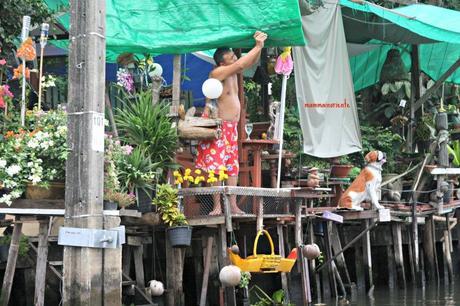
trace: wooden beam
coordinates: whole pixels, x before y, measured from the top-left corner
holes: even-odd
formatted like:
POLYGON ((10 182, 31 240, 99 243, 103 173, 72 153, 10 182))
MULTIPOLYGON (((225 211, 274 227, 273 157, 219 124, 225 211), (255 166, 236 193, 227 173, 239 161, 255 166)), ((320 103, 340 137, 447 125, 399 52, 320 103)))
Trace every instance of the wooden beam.
MULTIPOLYGON (((333 258, 332 251, 331 241, 332 225, 332 221, 327 221, 325 222, 326 226, 326 230, 324 238, 325 238, 326 257, 329 261, 329 259, 333 258)), ((328 273, 331 290, 331 293, 333 297, 338 297, 337 286, 337 282, 336 277, 334 272, 335 264, 334 260, 332 260, 330 265, 328 265, 328 273)))
MULTIPOLYGON (((350 289, 352 285, 351 280, 345 259, 343 252, 342 252, 337 256, 335 261, 339 270, 344 277, 344 282, 350 289)), ((332 223, 331 236, 331 242, 334 255, 335 254, 343 249, 342 248, 341 243, 336 223, 332 223)))
MULTIPOLYGON (((104 287, 103 296, 105 305, 115 305, 119 304, 122 298, 122 289, 121 285, 122 281, 122 246, 114 249, 103 249, 103 255, 104 267, 103 265, 104 280, 108 278, 108 282, 104 281, 104 287)), ((120 226, 121 221, 120 217, 116 216, 104 216, 104 229, 112 229, 120 226)))
POLYGON ((297 254, 298 252, 298 258, 299 262, 298 264, 300 268, 299 270, 301 275, 301 290, 302 298, 304 305, 310 304, 311 300, 311 296, 310 292, 308 266, 305 265, 301 247, 303 245, 302 228, 302 221, 301 215, 302 207, 301 203, 297 202, 296 204, 295 225, 295 242, 298 249, 297 254))
POLYGON ((49 222, 41 222, 39 226, 39 232, 38 251, 36 269, 35 280, 34 306, 43 306, 44 304, 45 293, 46 277, 46 272, 48 252, 48 230, 49 222))
POLYGON ((424 238, 423 245, 426 270, 426 276, 427 280, 439 282, 439 276, 438 267, 436 261, 436 246, 435 244, 434 229, 435 226, 432 214, 427 219, 426 217, 424 232, 424 238))
POLYGON ((391 227, 392 227, 393 245, 394 251, 397 276, 398 283, 400 288, 406 288, 406 280, 404 264, 403 252, 402 245, 402 241, 401 224, 396 222, 392 222, 391 227))
MULTIPOLYGON (((227 233, 224 225, 220 225, 219 227, 218 238, 219 236, 217 249, 218 253, 219 268, 221 269, 230 263, 227 252, 227 233)), ((224 293, 224 298, 225 306, 236 306, 236 300, 234 287, 223 287, 224 293)))
POLYGON ((174 117, 177 117, 180 103, 180 93, 181 89, 180 85, 181 81, 181 55, 175 55, 173 61, 173 72, 172 93, 172 103, 170 111, 170 115, 174 117))
MULTIPOLYGON (((374 287, 372 271, 372 262, 371 249, 370 232, 366 231, 363 238, 363 259, 364 271, 366 290, 368 293, 373 292, 374 287)), ((370 220, 363 221, 363 222, 365 229, 371 228, 372 226, 370 222, 370 220)))
MULTIPOLYGON (((283 225, 281 224, 277 224, 278 243, 279 255, 283 258, 287 257, 286 256, 285 250, 284 235, 283 225)), ((287 276, 285 272, 281 272, 281 278, 282 290, 283 288, 285 294, 286 302, 289 302, 290 300, 289 288, 288 283, 287 276)))
POLYGON ((204 268, 202 286, 201 294, 200 299, 200 306, 206 306, 206 301, 208 286, 209 276, 209 272, 211 263, 212 251, 214 237, 213 236, 209 236, 207 240, 206 253, 204 268))
POLYGON ((172 306, 185 306, 183 287, 183 250, 179 248, 172 248, 170 244, 169 240, 166 236, 166 277, 167 283, 166 288, 168 289, 166 293, 166 297, 167 305, 172 306))
POLYGON ((443 245, 444 259, 445 265, 447 269, 447 273, 448 277, 444 276, 445 281, 447 278, 450 284, 451 282, 452 284, 454 276, 453 272, 452 257, 451 255, 452 251, 452 238, 450 233, 450 229, 449 214, 446 214, 446 228, 443 233, 443 239, 444 237, 443 245))
POLYGON ((447 79, 450 76, 456 71, 459 66, 460 68, 460 57, 445 73, 441 75, 441 76, 435 83, 432 87, 428 89, 422 97, 415 103, 414 107, 414 111, 417 111, 440 87, 447 79))
POLYGON ((378 225, 374 221, 373 223, 368 225, 361 233, 356 236, 346 245, 331 258, 329 259, 321 265, 316 269, 316 272, 320 271, 322 269, 337 257, 350 247, 355 243, 364 235, 365 235, 371 230, 378 225))
POLYGON ((387 264, 388 268, 387 267, 388 275, 388 284, 390 289, 394 289, 396 286, 396 276, 395 259, 393 246, 389 244, 390 245, 386 245, 387 260, 387 264))
POLYGON ((7 306, 9 302, 12 287, 16 266, 19 248, 20 237, 22 230, 22 223, 18 223, 14 225, 13 232, 9 249, 8 258, 4 276, 3 281, 2 289, 0 297, 0 306, 7 306))

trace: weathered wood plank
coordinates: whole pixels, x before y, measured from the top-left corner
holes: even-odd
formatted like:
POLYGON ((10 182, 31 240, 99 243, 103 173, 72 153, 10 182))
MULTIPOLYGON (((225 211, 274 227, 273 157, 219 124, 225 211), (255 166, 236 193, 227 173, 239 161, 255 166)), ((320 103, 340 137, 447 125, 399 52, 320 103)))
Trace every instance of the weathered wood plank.
POLYGON ((394 222, 393 221, 392 226, 393 243, 394 253, 398 283, 400 288, 406 288, 406 280, 403 255, 402 242, 401 224, 394 222))
POLYGON ((12 287, 16 266, 19 248, 19 243, 22 230, 22 223, 17 223, 14 227, 10 245, 9 250, 8 258, 3 281, 2 289, 0 297, 0 306, 7 306, 9 302, 12 287))
POLYGON ((200 306, 206 306, 206 300, 208 287, 209 275, 210 267, 211 263, 212 251, 214 237, 213 236, 209 236, 207 240, 206 253, 204 268, 202 286, 201 294, 200 299, 200 306))
POLYGON ((41 222, 39 226, 39 234, 38 251, 36 268, 35 279, 35 283, 34 306, 41 306, 45 305, 44 302, 45 295, 46 273, 47 262, 48 252, 48 232, 49 222, 41 222))
MULTIPOLYGON (((363 239, 363 262, 364 268, 365 284, 366 290, 368 293, 373 291, 374 287, 372 271, 372 264, 371 249, 370 232, 368 231, 364 234, 363 239)), ((362 221, 365 229, 372 227, 369 220, 364 220, 366 221, 362 221)))
MULTIPOLYGON (((109 280, 104 283, 104 305, 118 305, 122 298, 122 285, 121 287, 122 279, 122 247, 114 249, 104 249, 103 253, 104 259, 104 280, 109 280)), ((121 221, 119 217, 115 216, 104 216, 104 229, 111 229, 120 226, 121 221)))
MULTIPOLYGON (((279 224, 277 224, 278 243, 279 255, 283 258, 287 257, 286 256, 284 238, 284 234, 283 225, 279 224)), ((286 273, 282 272, 281 275, 281 279, 282 289, 283 289, 285 293, 286 301, 290 301, 289 287, 286 273)))

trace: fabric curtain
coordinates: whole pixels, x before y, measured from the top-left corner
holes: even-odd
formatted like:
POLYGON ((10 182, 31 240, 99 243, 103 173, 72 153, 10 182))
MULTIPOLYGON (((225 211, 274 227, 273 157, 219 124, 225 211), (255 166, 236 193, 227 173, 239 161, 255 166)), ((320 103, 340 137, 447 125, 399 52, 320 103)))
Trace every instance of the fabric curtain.
POLYGON ((322 158, 329 158, 348 154, 359 151, 362 149, 357 111, 345 37, 340 7, 337 0, 333 0, 310 15, 302 17, 302 25, 305 37, 308 42, 307 47, 293 47, 295 81, 300 120, 303 136, 303 149, 306 154, 322 158))

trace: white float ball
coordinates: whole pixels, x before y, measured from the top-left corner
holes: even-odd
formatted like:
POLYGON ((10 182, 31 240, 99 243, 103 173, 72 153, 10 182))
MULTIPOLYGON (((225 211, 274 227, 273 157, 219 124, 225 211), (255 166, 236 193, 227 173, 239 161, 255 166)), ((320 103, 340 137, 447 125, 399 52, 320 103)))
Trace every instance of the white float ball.
POLYGON ((311 260, 315 259, 319 257, 321 252, 320 251, 319 247, 317 244, 313 243, 314 244, 309 244, 304 246, 302 249, 303 256, 310 260, 311 260))
POLYGON ((164 291, 164 286, 162 282, 154 280, 150 280, 152 281, 149 281, 149 286, 150 292, 152 296, 159 296, 163 295, 164 291))
POLYGON ((223 89, 222 83, 218 80, 213 78, 210 78, 203 83, 202 87, 202 91, 205 96, 210 99, 215 99, 221 96, 223 89))
POLYGON ((241 279, 241 272, 240 268, 234 265, 229 265, 222 268, 219 274, 219 278, 223 286, 228 287, 232 287, 236 286, 240 283, 241 279))
POLYGON ((150 77, 161 77, 163 72, 163 69, 161 65, 157 63, 153 63, 152 66, 154 69, 149 74, 150 77))

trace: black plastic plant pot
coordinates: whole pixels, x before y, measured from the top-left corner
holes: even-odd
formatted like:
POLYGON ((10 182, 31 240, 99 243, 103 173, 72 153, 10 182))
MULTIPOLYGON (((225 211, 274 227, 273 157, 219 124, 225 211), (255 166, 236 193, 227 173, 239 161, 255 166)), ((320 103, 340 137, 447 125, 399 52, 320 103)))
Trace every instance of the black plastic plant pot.
POLYGON ((177 248, 182 248, 187 247, 191 245, 192 229, 191 227, 187 226, 179 226, 177 227, 170 227, 166 229, 166 233, 170 243, 172 247, 177 248))
POLYGON ((103 209, 106 210, 117 210, 118 208, 118 203, 111 201, 105 201, 104 199, 103 204, 103 209))
POLYGON ((153 191, 148 189, 136 189, 137 197, 137 207, 139 212, 143 213, 152 212, 152 206, 153 191))

